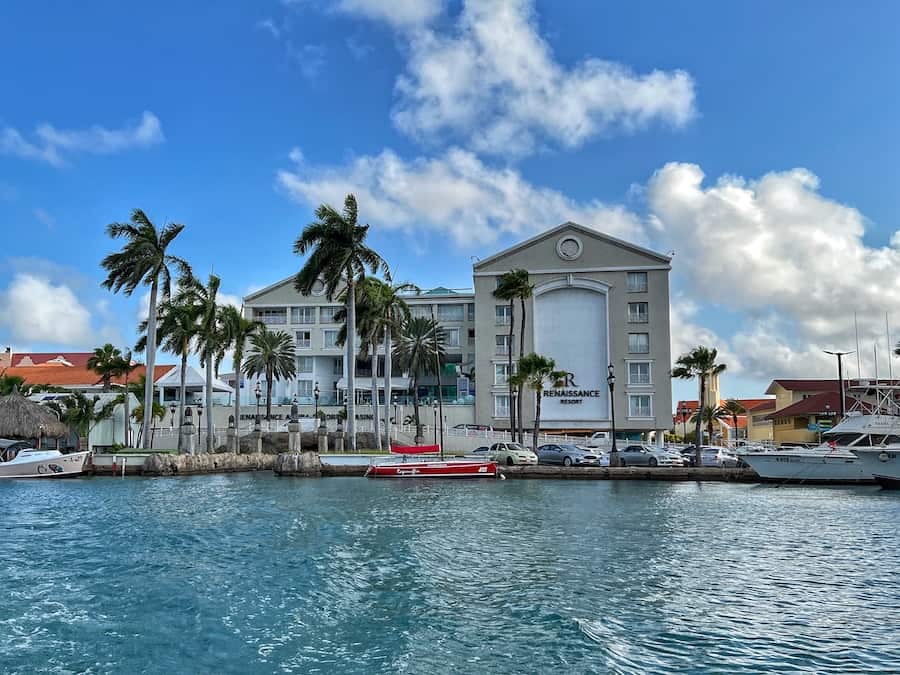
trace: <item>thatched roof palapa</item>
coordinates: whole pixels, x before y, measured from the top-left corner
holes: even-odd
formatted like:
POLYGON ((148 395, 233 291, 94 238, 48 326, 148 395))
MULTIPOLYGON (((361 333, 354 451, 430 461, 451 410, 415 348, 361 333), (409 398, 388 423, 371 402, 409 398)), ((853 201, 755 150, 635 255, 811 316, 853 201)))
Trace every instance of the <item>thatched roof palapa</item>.
POLYGON ((62 438, 68 436, 69 431, 66 425, 59 421, 54 413, 41 405, 25 398, 15 388, 11 394, 0 398, 0 437, 9 438, 31 439, 36 438, 40 435, 53 438, 62 438))

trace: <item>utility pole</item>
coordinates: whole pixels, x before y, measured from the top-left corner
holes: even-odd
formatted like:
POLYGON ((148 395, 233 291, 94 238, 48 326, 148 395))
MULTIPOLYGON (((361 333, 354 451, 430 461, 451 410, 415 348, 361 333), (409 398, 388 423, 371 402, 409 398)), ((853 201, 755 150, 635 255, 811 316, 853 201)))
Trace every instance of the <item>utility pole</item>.
POLYGON ((836 351, 822 350, 827 354, 837 356, 839 387, 839 406, 841 418, 842 420, 845 415, 845 403, 844 388, 842 372, 842 357, 856 352, 848 351, 840 352, 836 351))

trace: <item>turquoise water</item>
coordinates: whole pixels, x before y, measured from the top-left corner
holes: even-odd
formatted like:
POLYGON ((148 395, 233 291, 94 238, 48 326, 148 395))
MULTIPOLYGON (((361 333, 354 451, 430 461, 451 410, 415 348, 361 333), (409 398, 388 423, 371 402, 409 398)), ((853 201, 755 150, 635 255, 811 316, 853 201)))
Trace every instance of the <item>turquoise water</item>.
POLYGON ((900 669, 900 547, 897 540, 900 496, 875 489, 778 488, 731 484, 542 481, 404 482, 351 479, 296 480, 260 475, 230 475, 173 479, 93 479, 0 482, 3 513, 0 531, 0 672, 435 673, 471 673, 880 672, 900 669))

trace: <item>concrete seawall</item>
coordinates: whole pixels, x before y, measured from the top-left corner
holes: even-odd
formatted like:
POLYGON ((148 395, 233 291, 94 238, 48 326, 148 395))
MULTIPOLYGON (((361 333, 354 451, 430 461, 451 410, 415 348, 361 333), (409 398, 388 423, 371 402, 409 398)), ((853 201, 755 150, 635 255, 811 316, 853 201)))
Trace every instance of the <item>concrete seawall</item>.
POLYGON ((145 461, 142 468, 142 476, 159 476, 188 475, 273 470, 276 459, 276 455, 261 453, 244 454, 224 453, 211 454, 181 455, 156 454, 150 455, 145 461))

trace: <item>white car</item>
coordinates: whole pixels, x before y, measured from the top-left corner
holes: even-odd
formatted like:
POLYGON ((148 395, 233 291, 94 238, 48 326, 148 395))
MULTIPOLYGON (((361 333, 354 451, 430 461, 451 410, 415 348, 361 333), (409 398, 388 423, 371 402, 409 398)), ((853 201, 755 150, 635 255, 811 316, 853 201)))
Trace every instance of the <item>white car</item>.
POLYGON ((729 452, 726 448, 711 446, 703 446, 701 449, 702 466, 709 467, 734 468, 740 465, 741 461, 737 456, 729 452))
POLYGON ((490 446, 489 452, 491 459, 497 462, 508 466, 517 465, 538 465, 538 459, 537 454, 517 443, 511 442, 499 442, 490 446))
POLYGON ((583 445, 590 448, 603 447, 610 445, 610 432, 600 431, 592 434, 583 445))
POLYGON ((641 444, 629 444, 618 450, 619 466, 682 467, 683 459, 678 455, 663 448, 641 444))
POLYGON ((608 467, 610 462, 609 457, 609 453, 605 450, 600 450, 584 445, 580 445, 576 447, 578 447, 586 452, 590 452, 594 454, 598 457, 598 466, 603 467, 608 467))

